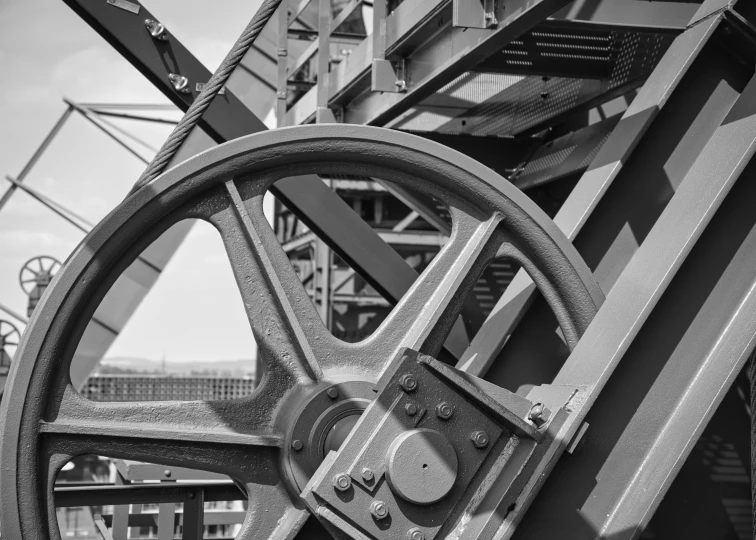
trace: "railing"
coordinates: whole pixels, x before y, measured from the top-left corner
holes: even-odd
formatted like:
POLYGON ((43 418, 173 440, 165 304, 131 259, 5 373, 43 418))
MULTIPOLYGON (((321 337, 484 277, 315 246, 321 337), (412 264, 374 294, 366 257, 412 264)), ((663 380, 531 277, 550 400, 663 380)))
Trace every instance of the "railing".
POLYGON ((124 540, 138 538, 156 538, 150 533, 146 536, 134 530, 129 536, 129 528, 149 527, 151 531, 157 529, 157 540, 173 540, 179 530, 181 540, 225 539, 234 537, 229 532, 234 526, 242 523, 246 514, 245 509, 206 509, 205 503, 236 501, 247 501, 247 495, 232 481, 222 475, 175 467, 165 467, 149 464, 115 460, 115 482, 105 483, 84 482, 57 484, 54 491, 54 499, 56 508, 101 507, 105 510, 112 506, 112 513, 94 514, 94 524, 103 540, 124 540), (208 534, 206 527, 218 527, 217 535, 208 534), (158 505, 157 512, 145 506, 158 505))

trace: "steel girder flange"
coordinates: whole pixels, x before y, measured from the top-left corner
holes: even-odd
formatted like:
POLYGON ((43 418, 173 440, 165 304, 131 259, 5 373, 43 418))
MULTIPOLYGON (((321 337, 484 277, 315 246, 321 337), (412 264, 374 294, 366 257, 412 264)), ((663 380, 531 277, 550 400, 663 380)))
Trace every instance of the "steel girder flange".
POLYGON ((9 538, 36 539, 59 538, 52 489, 59 469, 75 455, 92 454, 208 470, 229 475, 247 488, 250 507, 239 538, 289 538, 303 522, 308 513, 299 496, 303 484, 327 451, 337 448, 354 422, 347 417, 359 414, 371 400, 368 390, 400 350, 410 348, 432 356, 438 352, 484 267, 495 258, 513 258, 532 275, 556 315, 567 343, 573 347, 594 316, 603 297, 587 266, 556 226, 528 198, 495 173, 463 155, 414 136, 370 127, 332 125, 296 127, 256 134, 221 145, 175 167, 124 201, 85 238, 57 275, 34 314, 20 344, 0 412, 3 421, 0 448, 3 534, 9 538), (251 397, 219 402, 92 402, 79 395, 70 383, 69 367, 75 348, 100 300, 122 272, 148 244, 175 223, 188 217, 207 220, 221 232, 265 370, 260 384, 251 397), (448 208, 454 224, 449 241, 372 337, 354 345, 341 342, 326 330, 263 214, 263 194, 279 178, 312 173, 377 177, 433 196, 448 208), (304 427, 296 421, 303 416, 314 419, 304 427))

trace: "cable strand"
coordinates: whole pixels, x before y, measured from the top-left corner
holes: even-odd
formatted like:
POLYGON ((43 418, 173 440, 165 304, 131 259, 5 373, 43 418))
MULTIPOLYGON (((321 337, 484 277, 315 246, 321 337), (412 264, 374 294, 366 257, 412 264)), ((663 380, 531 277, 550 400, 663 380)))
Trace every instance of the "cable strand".
POLYGON ((163 172, 192 130, 199 122, 202 116, 247 52, 281 3, 281 0, 265 0, 230 51, 203 89, 187 110, 185 114, 127 195, 132 194, 153 180, 163 172))

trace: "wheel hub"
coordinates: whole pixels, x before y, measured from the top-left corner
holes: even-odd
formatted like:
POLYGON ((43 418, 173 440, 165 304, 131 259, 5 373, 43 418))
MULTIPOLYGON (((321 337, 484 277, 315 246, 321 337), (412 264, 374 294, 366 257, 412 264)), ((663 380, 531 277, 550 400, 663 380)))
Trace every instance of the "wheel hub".
POLYGON ((312 475, 317 469, 330 451, 337 451, 349 434, 363 412, 374 398, 373 383, 365 381, 348 381, 326 385, 318 389, 302 406, 290 434, 287 438, 289 451, 285 459, 285 469, 288 473, 297 493, 302 491, 312 475))

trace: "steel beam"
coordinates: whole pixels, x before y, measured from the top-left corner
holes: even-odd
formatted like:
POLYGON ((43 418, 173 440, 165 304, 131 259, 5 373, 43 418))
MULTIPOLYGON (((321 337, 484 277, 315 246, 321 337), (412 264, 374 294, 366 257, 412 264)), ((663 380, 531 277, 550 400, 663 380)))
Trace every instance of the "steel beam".
MULTIPOLYGON (((331 190, 315 177, 295 177, 279 181, 270 189, 304 222, 382 295, 392 302, 398 301, 417 277, 417 273, 331 190)), ((170 32, 167 41, 156 42, 144 28, 144 19, 153 17, 142 5, 138 16, 102 2, 93 0, 64 0, 85 20, 181 109, 185 111, 197 93, 181 94, 172 87, 167 77, 169 72, 179 73, 193 81, 207 81, 211 74, 170 32)), ((215 100, 203 117, 200 126, 218 143, 266 129, 262 122, 229 91, 215 100)))
MULTIPOLYGON (((452 28, 450 12, 452 3, 448 0, 405 0, 386 19, 386 58, 404 58, 406 67, 405 78, 408 87, 404 93, 380 93, 368 91, 373 55, 372 39, 367 39, 354 49, 348 58, 332 71, 329 106, 344 107, 344 122, 381 126, 415 105, 501 49, 506 45, 567 4, 568 0, 517 0, 507 3, 506 11, 496 26, 489 30, 452 28), (434 37, 418 48, 420 42, 430 36, 434 37)), ((293 125, 305 122, 315 114, 310 90, 287 114, 287 124, 293 125)))
MULTIPOLYGON (((574 242, 588 222, 590 227, 582 236, 592 240, 580 243, 582 257, 588 257, 589 265, 596 271, 604 257, 612 254, 597 277, 606 292, 643 237, 622 243, 629 223, 646 223, 636 234, 647 231, 674 191, 664 185, 666 178, 677 184, 692 163, 702 143, 691 146, 681 160, 678 142, 689 140, 693 143, 711 133, 731 105, 732 95, 717 95, 716 90, 721 83, 722 75, 716 73, 716 58, 695 61, 720 24, 716 19, 693 28, 677 37, 587 170, 570 194, 555 218, 555 223, 574 242), (609 211, 596 211, 615 182, 624 187, 622 194, 614 196, 609 211), (668 103, 673 95, 679 96, 670 112, 668 103), (647 187, 639 189, 638 180, 646 180, 647 187), (664 114, 664 122, 656 121, 659 114, 664 114), (648 205, 649 200, 657 201, 654 207, 648 205), (695 107, 690 99, 697 94, 695 107), (684 79, 683 90, 677 88, 684 79), (695 62, 696 67, 685 79, 695 62)), ((514 342, 507 345, 508 362, 496 362, 491 378, 507 388, 516 390, 522 385, 536 384, 553 376, 567 353, 559 344, 559 340, 545 340, 543 336, 552 336, 553 319, 543 301, 529 309, 536 296, 535 286, 525 272, 520 271, 495 306, 486 322, 476 335, 458 367, 477 375, 485 374, 511 336, 514 342), (554 359, 548 368, 526 359, 533 355, 554 359), (520 337, 511 335, 524 316, 524 327, 533 330, 519 330, 520 337), (542 337, 534 340, 535 333, 542 337)))
MULTIPOLYGON (((73 112, 74 109, 69 105, 48 134, 21 171, 16 178, 19 183, 23 182, 28 174, 43 154, 73 112)), ((0 199, 0 211, 16 190, 17 186, 15 184, 10 186, 0 199)))
POLYGON ((97 505, 153 504, 183 502, 187 499, 189 494, 198 490, 205 490, 205 502, 220 501, 246 500, 247 496, 231 481, 210 483, 204 482, 138 484, 114 485, 77 486, 69 484, 57 484, 54 493, 56 507, 69 507, 97 505))
POLYGON ((585 418, 591 426, 580 452, 557 465, 558 470, 523 523, 516 537, 549 537, 569 529, 573 538, 635 538, 640 534, 703 428, 754 346, 756 331, 756 281, 752 272, 756 242, 756 221, 748 203, 756 194, 752 179, 756 164, 752 159, 756 150, 756 78, 752 79, 717 129, 640 248, 618 280, 596 318, 555 379, 554 384, 583 384, 593 389, 581 408, 592 412, 585 418), (568 508, 549 506, 566 497, 573 502, 568 508), (548 511, 548 519, 531 519, 531 515, 543 516, 548 511))

